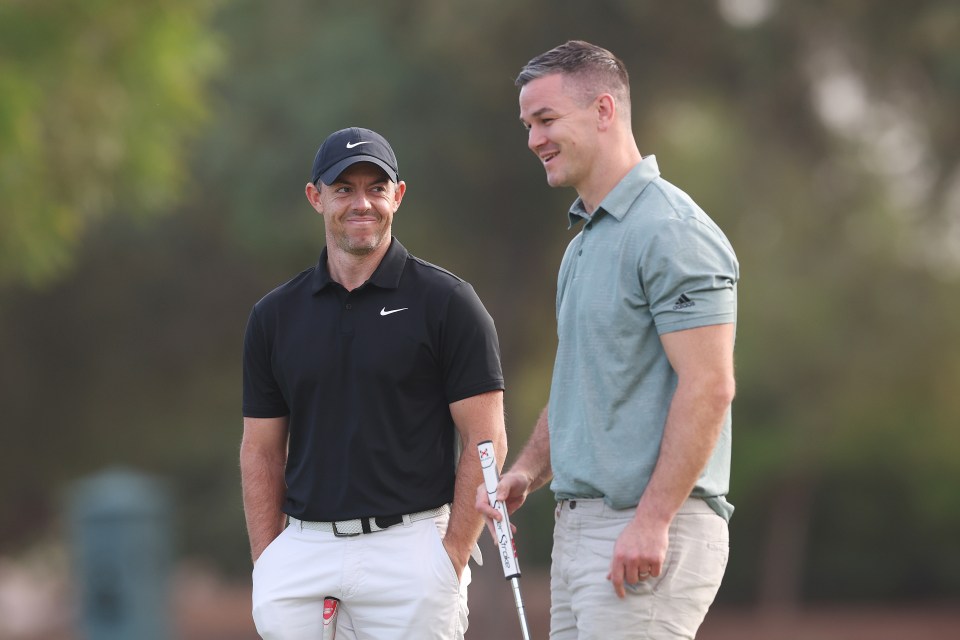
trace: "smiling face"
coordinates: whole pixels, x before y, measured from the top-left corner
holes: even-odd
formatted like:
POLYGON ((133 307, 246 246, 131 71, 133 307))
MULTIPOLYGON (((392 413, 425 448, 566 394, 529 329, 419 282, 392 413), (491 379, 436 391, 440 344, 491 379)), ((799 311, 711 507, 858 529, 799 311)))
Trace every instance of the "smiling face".
POLYGON ((360 257, 366 256, 379 250, 385 251, 389 244, 393 217, 400 205, 405 189, 405 182, 393 183, 379 166, 366 162, 357 162, 346 169, 329 185, 319 182, 319 189, 313 185, 307 186, 307 196, 313 206, 324 218, 328 249, 335 247, 346 254, 360 257))
POLYGON ((589 181, 594 168, 598 145, 598 122, 596 100, 584 96, 567 76, 557 73, 538 78, 527 83, 521 88, 519 100, 521 121, 528 131, 528 147, 541 161, 545 169, 548 183, 553 187, 570 186, 578 189, 589 181))

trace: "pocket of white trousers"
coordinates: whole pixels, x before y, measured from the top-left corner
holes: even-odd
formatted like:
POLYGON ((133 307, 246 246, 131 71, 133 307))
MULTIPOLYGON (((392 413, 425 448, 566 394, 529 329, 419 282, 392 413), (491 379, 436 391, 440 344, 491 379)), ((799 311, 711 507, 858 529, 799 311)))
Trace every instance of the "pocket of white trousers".
POLYGON ((456 573, 452 560, 447 552, 443 542, 443 536, 440 529, 446 530, 446 523, 439 523, 434 521, 435 526, 431 528, 436 541, 436 546, 440 555, 440 560, 447 570, 448 576, 454 583, 459 586, 460 581, 456 573))
POLYGON ((286 532, 289 525, 284 530, 267 545, 254 563, 253 566, 252 572, 256 572, 257 568, 262 565, 269 552, 277 546, 280 539, 286 532))

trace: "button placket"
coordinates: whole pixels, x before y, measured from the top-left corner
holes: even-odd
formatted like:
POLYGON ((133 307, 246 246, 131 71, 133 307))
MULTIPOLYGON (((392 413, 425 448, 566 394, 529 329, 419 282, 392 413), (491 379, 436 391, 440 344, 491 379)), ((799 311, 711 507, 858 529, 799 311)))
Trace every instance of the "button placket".
POLYGON ((341 317, 341 333, 345 335, 353 334, 354 330, 354 315, 352 312, 354 308, 353 298, 351 292, 348 292, 343 299, 341 317))

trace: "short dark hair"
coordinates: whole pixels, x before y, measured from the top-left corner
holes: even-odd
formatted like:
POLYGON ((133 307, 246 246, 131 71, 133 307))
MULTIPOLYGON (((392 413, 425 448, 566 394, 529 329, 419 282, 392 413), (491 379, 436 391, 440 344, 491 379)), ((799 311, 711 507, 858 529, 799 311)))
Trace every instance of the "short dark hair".
POLYGON ((611 52, 603 48, 581 40, 571 40, 531 59, 523 68, 515 81, 516 86, 521 88, 528 83, 539 78, 554 74, 562 74, 571 78, 576 82, 581 93, 580 99, 587 103, 601 93, 610 93, 624 107, 625 115, 629 120, 630 96, 629 75, 623 62, 611 52))

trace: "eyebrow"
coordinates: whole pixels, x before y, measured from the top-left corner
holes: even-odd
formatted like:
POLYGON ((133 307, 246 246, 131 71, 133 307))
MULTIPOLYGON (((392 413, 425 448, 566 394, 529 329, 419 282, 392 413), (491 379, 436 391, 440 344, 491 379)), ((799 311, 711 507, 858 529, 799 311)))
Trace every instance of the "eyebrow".
MULTIPOLYGON (((338 175, 338 178, 334 182, 328 185, 332 187, 336 185, 357 186, 356 182, 340 179, 338 175)), ((370 186, 374 186, 382 184, 385 184, 391 180, 385 174, 383 178, 372 183, 370 186)))
MULTIPOLYGON (((548 106, 544 106, 529 115, 530 118, 537 118, 541 116, 547 112, 556 112, 553 108, 548 106)), ((520 117, 521 122, 525 122, 523 116, 520 117)))

